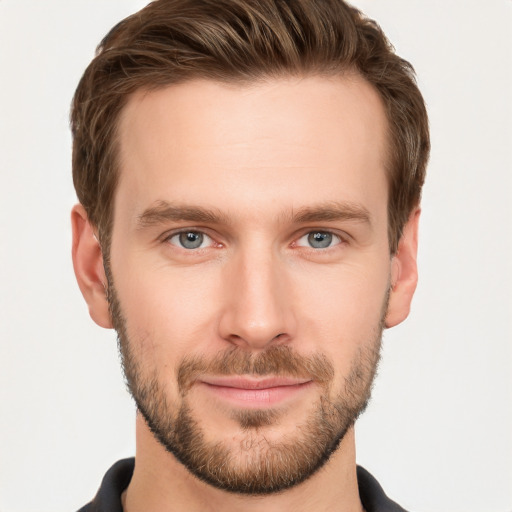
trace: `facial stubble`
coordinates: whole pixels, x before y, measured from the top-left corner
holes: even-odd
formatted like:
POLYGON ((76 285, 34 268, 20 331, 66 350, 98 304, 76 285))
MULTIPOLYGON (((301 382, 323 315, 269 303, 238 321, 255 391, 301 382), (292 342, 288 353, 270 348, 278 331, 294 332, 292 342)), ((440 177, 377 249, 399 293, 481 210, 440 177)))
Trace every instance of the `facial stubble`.
POLYGON ((326 463, 338 447, 347 432, 367 406, 380 355, 381 339, 387 305, 387 296, 383 306, 380 322, 373 330, 373 339, 359 348, 349 373, 337 393, 331 389, 335 372, 333 363, 323 354, 308 356, 299 355, 288 346, 273 346, 261 353, 253 354, 235 347, 219 354, 211 360, 197 357, 184 359, 178 366, 176 375, 179 392, 179 401, 171 404, 155 368, 149 375, 145 372, 133 349, 134 340, 129 337, 127 327, 108 267, 106 267, 108 280, 108 297, 113 325, 118 334, 118 341, 127 387, 152 433, 165 449, 172 454, 196 477, 215 487, 229 492, 255 495, 275 493, 296 485, 307 479, 326 463), (196 378, 202 374, 235 375, 285 376, 311 379, 322 391, 305 421, 297 425, 293 436, 280 441, 268 440, 264 428, 278 425, 283 415, 282 411, 274 409, 252 410, 233 410, 230 418, 239 424, 240 430, 238 447, 229 446, 225 440, 207 441, 200 421, 194 414, 190 402, 190 391, 196 378))

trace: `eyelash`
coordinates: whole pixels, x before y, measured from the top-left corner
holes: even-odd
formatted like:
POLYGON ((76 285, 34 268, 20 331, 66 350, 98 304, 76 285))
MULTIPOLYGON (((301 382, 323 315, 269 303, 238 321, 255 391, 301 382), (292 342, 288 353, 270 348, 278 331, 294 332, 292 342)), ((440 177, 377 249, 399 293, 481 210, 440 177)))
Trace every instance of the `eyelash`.
MULTIPOLYGON (((169 234, 163 238, 163 242, 168 243, 186 251, 197 251, 206 249, 212 246, 222 247, 222 243, 216 243, 213 238, 204 231, 199 229, 186 229, 169 234), (205 247, 201 247, 204 241, 203 239, 198 247, 184 247, 182 242, 174 243, 170 241, 178 236, 178 239, 183 235, 189 235, 191 234, 198 235, 204 239, 205 237, 211 241, 212 243, 205 247)), ((346 245, 348 240, 340 235, 328 230, 320 229, 314 229, 308 231, 303 234, 292 243, 292 247, 301 247, 316 252, 323 252, 333 248, 339 245, 346 245), (313 247, 310 245, 302 245, 298 243, 304 239, 309 239, 310 236, 320 235, 317 239, 320 244, 324 241, 326 236, 336 243, 332 245, 330 244, 325 247, 313 247)), ((192 239, 190 243, 194 243, 192 239)))

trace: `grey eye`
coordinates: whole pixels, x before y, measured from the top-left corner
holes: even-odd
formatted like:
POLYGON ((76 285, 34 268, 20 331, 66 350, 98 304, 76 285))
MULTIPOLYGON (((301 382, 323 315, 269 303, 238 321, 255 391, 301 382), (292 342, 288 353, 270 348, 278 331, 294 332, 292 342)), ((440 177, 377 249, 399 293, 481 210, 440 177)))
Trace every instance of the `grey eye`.
POLYGON ((307 235, 307 239, 308 243, 311 247, 320 249, 329 247, 332 243, 333 239, 333 234, 328 232, 317 231, 319 232, 312 232, 307 235))
POLYGON ((303 235, 296 243, 296 245, 302 247, 306 247, 316 249, 325 249, 344 243, 340 236, 329 231, 316 230, 318 231, 312 231, 303 235))
POLYGON ((189 250, 200 248, 208 237, 200 232, 193 231, 189 231, 185 232, 178 233, 171 237, 169 241, 174 245, 176 245, 189 250))

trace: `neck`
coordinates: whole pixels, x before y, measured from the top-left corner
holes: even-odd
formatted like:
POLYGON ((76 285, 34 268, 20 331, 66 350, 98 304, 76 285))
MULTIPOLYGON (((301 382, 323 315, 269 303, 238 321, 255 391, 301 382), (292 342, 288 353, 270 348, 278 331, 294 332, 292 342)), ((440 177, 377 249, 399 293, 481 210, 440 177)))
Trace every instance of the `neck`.
POLYGON ((242 510, 249 512, 268 512, 281 511, 305 512, 315 510, 343 512, 362 512, 362 507, 359 497, 357 482, 355 456, 355 442, 353 429, 349 430, 337 450, 323 467, 303 483, 282 492, 263 496, 252 496, 229 493, 213 487, 197 479, 163 447, 153 436, 142 417, 137 414, 137 431, 136 462, 133 477, 122 498, 124 512, 134 512, 142 510, 149 512, 199 511, 204 512, 232 512, 242 510))

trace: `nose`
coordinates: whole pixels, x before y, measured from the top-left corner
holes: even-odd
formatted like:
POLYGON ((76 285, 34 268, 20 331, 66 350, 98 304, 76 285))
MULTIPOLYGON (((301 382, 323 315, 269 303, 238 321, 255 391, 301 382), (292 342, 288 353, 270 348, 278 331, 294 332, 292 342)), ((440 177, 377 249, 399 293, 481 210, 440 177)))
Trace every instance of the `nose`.
POLYGON ((296 319, 294 315, 292 295, 286 270, 278 255, 264 250, 253 250, 236 256, 225 269, 222 293, 224 300, 219 326, 219 332, 222 338, 237 346, 255 351, 263 350, 273 344, 287 344, 295 337, 296 319))

